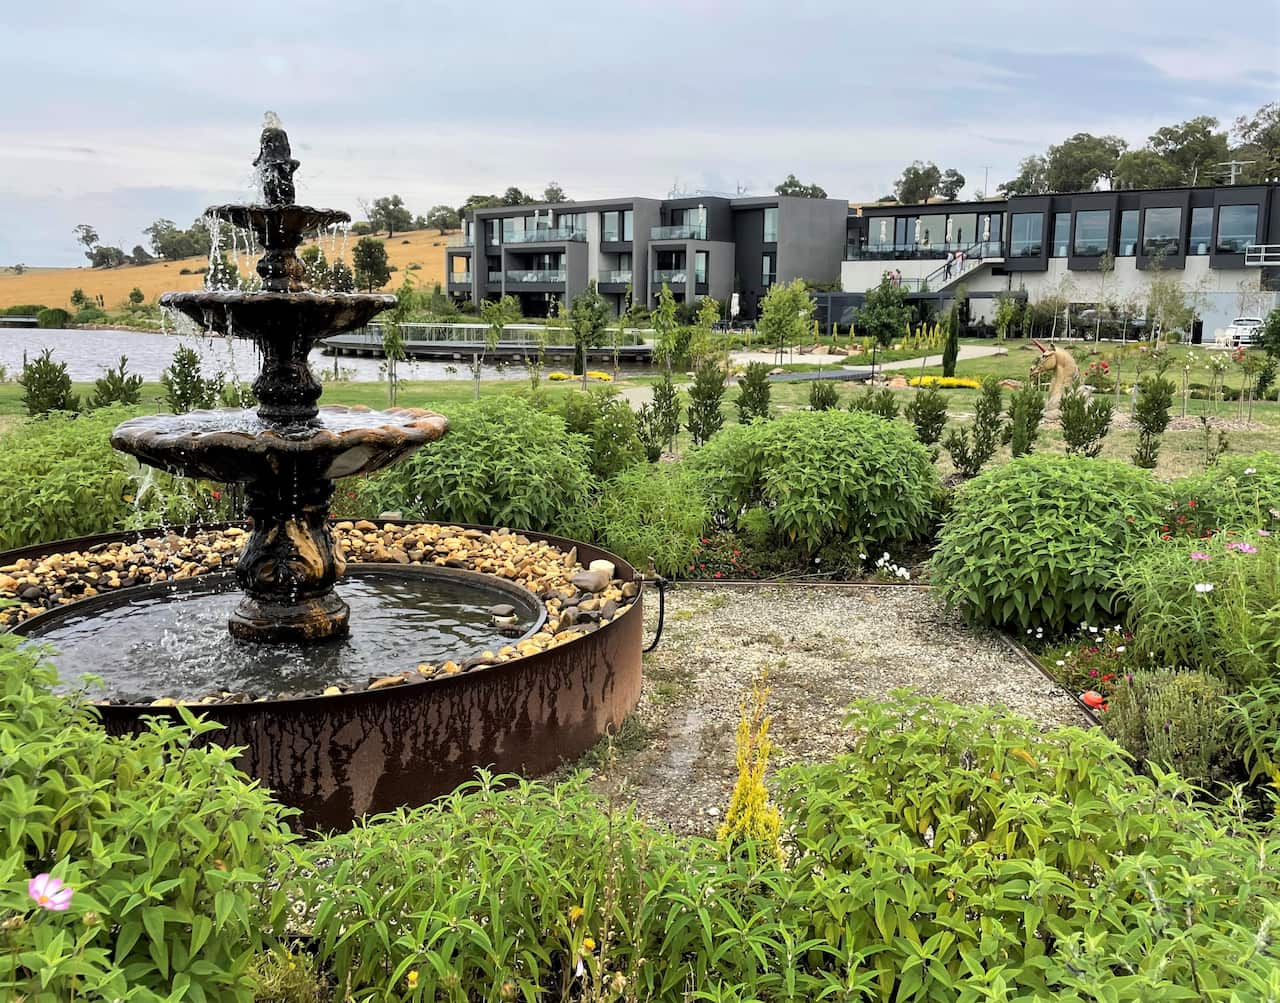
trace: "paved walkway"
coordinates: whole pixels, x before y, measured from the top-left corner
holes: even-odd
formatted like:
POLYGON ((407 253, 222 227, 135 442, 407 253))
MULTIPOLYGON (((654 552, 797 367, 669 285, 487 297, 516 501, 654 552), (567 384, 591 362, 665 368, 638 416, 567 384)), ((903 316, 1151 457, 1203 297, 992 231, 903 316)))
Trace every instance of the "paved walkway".
MULTIPOLYGON (((833 368, 843 367, 861 369, 870 367, 870 357, 865 355, 843 356, 804 354, 788 351, 782 360, 787 363, 810 363, 814 364, 830 362, 833 368), (857 363, 851 363, 850 359, 856 359, 857 363)), ((770 351, 736 351, 729 354, 733 365, 742 366, 752 362, 762 362, 772 366, 777 364, 777 353, 770 351)), ((964 361, 1007 353, 1007 349, 993 346, 961 345, 959 349, 958 360, 964 361)), ((921 367, 922 361, 918 358, 876 364, 877 370, 891 370, 917 368, 921 367)), ((923 366, 941 366, 943 357, 939 354, 925 357, 923 366)))

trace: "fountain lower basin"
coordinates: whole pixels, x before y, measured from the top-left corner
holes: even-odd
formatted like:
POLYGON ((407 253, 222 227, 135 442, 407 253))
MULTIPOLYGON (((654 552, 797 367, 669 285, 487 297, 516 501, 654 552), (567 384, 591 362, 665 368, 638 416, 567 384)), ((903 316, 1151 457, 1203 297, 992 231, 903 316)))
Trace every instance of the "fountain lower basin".
POLYGON ((240 597, 233 577, 220 574, 115 591, 37 615, 22 625, 21 634, 57 649, 53 659, 67 688, 87 670, 101 681, 88 688, 89 697, 127 704, 149 704, 157 698, 196 703, 202 699, 237 700, 319 693, 330 687, 365 688, 371 680, 451 661, 455 667, 535 633, 546 619, 545 606, 527 591, 493 576, 451 568, 360 565, 343 577, 339 592, 355 616, 349 635, 325 645, 263 645, 233 638, 225 626, 240 597), (493 607, 511 606, 515 622, 508 631, 494 623, 493 607))

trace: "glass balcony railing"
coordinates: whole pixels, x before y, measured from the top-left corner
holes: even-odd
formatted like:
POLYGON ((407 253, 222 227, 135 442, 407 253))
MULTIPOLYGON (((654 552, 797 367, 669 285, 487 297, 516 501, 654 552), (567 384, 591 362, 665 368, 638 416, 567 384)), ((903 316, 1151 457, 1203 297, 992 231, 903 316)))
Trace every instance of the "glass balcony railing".
POLYGON ((692 225, 682 225, 680 226, 661 226, 651 227, 650 234, 652 240, 671 240, 682 239, 687 240, 691 239, 706 240, 706 226, 692 225))
POLYGON ((585 241, 587 236, 585 230, 569 228, 560 229, 543 228, 534 230, 527 230, 522 233, 513 233, 504 235, 504 244, 514 244, 538 242, 585 241))
POLYGON ((603 284, 606 283, 625 284, 633 282, 633 273, 631 269, 625 270, 613 270, 603 271, 600 273, 599 282, 603 284))
POLYGON ((503 275, 502 271, 489 271, 487 274, 487 282, 491 284, 501 284, 503 279, 503 275))
POLYGON ((470 235, 458 233, 453 234, 448 237, 446 246, 451 248, 462 247, 470 247, 474 246, 474 238, 470 235))
POLYGON ((505 274, 507 283, 563 283, 566 279, 566 273, 564 269, 558 270, 507 270, 505 274))
POLYGON ((465 272, 453 272, 448 275, 448 282, 452 285, 470 285, 472 280, 472 274, 469 270, 465 272))
POLYGON ((687 270, 683 269, 678 269, 674 270, 655 270, 652 274, 652 279, 653 283, 658 284, 664 283, 671 284, 683 284, 687 282, 687 270))

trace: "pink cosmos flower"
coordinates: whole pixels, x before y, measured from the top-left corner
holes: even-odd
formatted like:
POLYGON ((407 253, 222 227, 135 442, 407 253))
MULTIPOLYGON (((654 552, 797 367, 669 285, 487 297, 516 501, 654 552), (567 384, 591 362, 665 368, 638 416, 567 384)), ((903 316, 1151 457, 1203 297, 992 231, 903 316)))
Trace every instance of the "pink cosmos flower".
POLYGON ((1269 530, 1263 529, 1258 529, 1257 531, 1259 536, 1264 537, 1269 537, 1271 534, 1269 530))
POLYGON ((1245 542, 1232 542, 1227 544, 1227 548, 1245 554, 1256 554, 1258 551, 1256 547, 1245 542))
POLYGON ((64 884, 62 880, 44 872, 29 881, 28 886, 29 895, 39 907, 51 911, 66 911, 69 907, 74 890, 64 884))
POLYGON ((1188 556, 1193 560, 1211 560, 1211 555, 1207 553, 1199 551, 1194 551, 1188 556))

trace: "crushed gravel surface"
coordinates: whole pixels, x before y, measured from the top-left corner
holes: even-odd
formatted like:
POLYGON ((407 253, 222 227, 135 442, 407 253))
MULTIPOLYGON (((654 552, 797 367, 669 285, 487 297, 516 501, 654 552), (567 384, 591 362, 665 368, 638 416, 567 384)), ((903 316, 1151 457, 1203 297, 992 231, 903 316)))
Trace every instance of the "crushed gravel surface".
MULTIPOLYGON (((1071 697, 1019 657, 998 634, 971 629, 922 589, 903 587, 856 588, 734 587, 712 589, 685 587, 669 593, 665 631, 657 649, 646 656, 643 692, 637 714, 622 727, 614 743, 614 766, 600 771, 593 782, 602 790, 622 788, 644 817, 683 833, 712 834, 728 801, 735 775, 734 742, 740 703, 760 671, 768 669, 774 748, 771 770, 798 762, 828 759, 848 750, 848 734, 840 724, 851 701, 905 687, 954 701, 1002 705, 1047 727, 1089 724, 1071 697)), ((650 638, 656 622, 656 598, 645 600, 650 638)))

